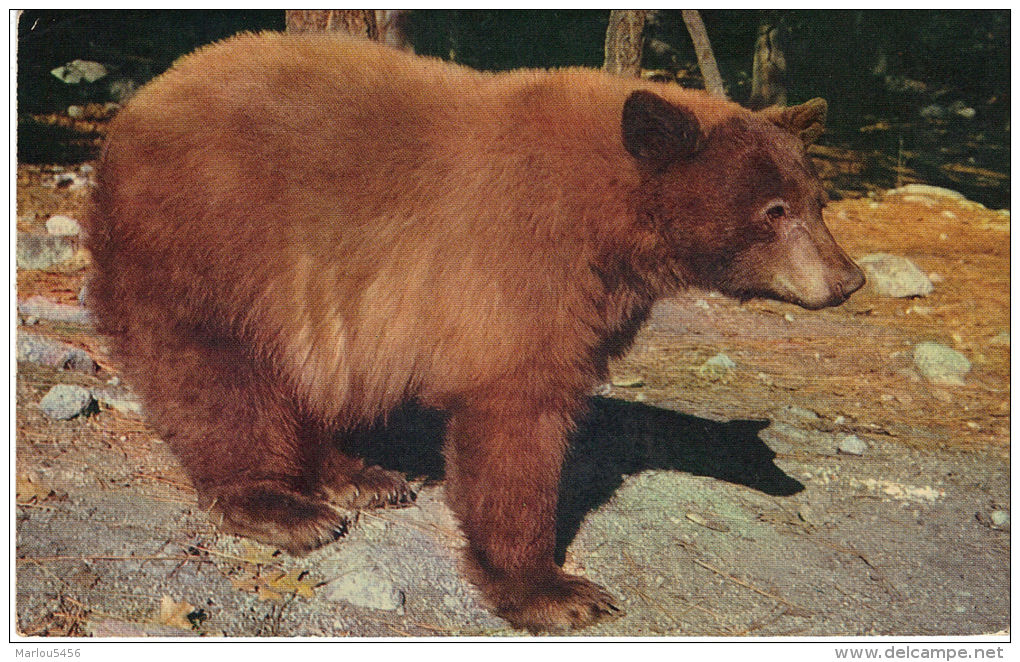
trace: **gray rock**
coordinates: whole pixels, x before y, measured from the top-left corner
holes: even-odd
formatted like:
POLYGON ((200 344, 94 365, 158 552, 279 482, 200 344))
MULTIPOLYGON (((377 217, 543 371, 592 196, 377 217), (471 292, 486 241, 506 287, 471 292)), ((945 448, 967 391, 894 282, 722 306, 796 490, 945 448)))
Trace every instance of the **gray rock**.
POLYGON ((87 184, 87 178, 82 177, 74 173, 65 172, 56 174, 54 178, 54 183, 57 188, 68 188, 74 190, 84 188, 87 184))
POLYGON ((34 316, 40 319, 82 325, 92 325, 93 321, 90 311, 79 306, 57 303, 40 296, 33 296, 26 300, 18 303, 18 312, 24 316, 34 316))
POLYGON ((42 236, 19 232, 17 236, 16 260, 18 269, 33 269, 42 270, 71 259, 75 251, 73 245, 65 239, 61 237, 42 236))
POLYGON ((385 611, 395 611, 403 614, 406 597, 404 592, 395 586, 393 582, 378 568, 371 566, 364 566, 359 568, 354 568, 339 578, 326 585, 324 595, 329 600, 346 602, 356 606, 385 611))
POLYGON ((882 253, 868 254, 856 261, 865 270, 869 285, 882 295, 901 298, 927 295, 934 291, 934 286, 928 276, 911 261, 903 257, 882 253))
POLYGON ((939 343, 925 342, 914 346, 913 357, 915 364, 924 377, 935 383, 942 384, 962 385, 964 381, 963 377, 968 373, 971 367, 970 361, 961 353, 939 343))
POLYGON ((1010 524, 1010 516, 1008 512, 1003 510, 995 510, 991 513, 990 520, 993 526, 1003 527, 1010 524))
POLYGON ((908 184, 898 188, 887 191, 885 195, 919 195, 934 198, 938 198, 958 200, 964 200, 965 196, 961 193, 947 188, 934 186, 923 184, 908 184))
POLYGON ((820 416, 815 412, 809 409, 795 405, 790 405, 783 408, 783 411, 790 417, 804 421, 816 421, 820 420, 820 416))
POLYGON ((46 222, 47 232, 52 236, 78 236, 81 232, 81 227, 77 220, 65 215, 53 215, 46 222))
POLYGON ((125 388, 119 388, 114 385, 107 388, 101 387, 92 389, 91 393, 93 398, 102 405, 123 413, 139 416, 143 416, 143 410, 141 402, 132 392, 125 388))
POLYGON ((95 374, 98 368, 95 362, 89 354, 81 349, 69 344, 39 335, 33 332, 24 331, 17 334, 16 347, 16 361, 24 361, 55 368, 73 370, 90 374, 95 374))
POLYGON ((713 381, 724 380, 729 377, 736 368, 735 362, 723 353, 718 353, 706 361, 698 370, 698 374, 702 377, 713 381))
POLYGON ((50 71, 52 75, 67 84, 79 84, 84 81, 91 83, 96 81, 107 75, 108 71, 104 65, 98 62, 76 59, 50 71))
POLYGON ((79 386, 63 384, 58 384, 50 389, 40 402, 39 407, 47 417, 58 420, 68 420, 86 412, 92 403, 93 399, 89 390, 79 386))
POLYGON ((840 453, 859 456, 864 454, 867 449, 867 444, 855 435, 847 434, 839 436, 838 441, 837 449, 840 453))

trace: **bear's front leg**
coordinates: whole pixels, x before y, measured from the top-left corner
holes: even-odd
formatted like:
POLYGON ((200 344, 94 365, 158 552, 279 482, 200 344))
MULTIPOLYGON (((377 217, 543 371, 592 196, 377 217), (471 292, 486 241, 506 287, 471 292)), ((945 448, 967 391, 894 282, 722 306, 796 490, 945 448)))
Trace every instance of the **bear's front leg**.
POLYGON ((517 402, 491 402, 454 411, 448 426, 446 448, 448 498, 468 537, 468 573, 497 614, 516 626, 533 632, 585 626, 621 613, 606 590, 583 578, 566 574, 554 561, 555 531, 559 479, 566 446, 566 435, 572 424, 570 415, 517 402))

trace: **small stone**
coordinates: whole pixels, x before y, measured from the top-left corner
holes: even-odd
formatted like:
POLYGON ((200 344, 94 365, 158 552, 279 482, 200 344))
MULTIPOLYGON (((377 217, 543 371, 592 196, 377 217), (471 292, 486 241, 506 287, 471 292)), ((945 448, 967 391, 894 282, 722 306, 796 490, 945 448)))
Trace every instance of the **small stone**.
POLYGON ((820 419, 819 415, 815 412, 809 409, 794 405, 784 407, 784 412, 797 419, 805 421, 816 421, 820 419))
POLYGON ((856 435, 848 434, 839 436, 837 449, 839 453, 858 456, 863 455, 867 448, 867 444, 856 435))
POLYGON ((694 306, 705 310, 710 310, 709 304, 703 299, 698 299, 694 301, 694 306))
POLYGON ((68 369, 95 375, 98 369, 95 362, 87 352, 75 346, 31 332, 26 331, 17 333, 16 346, 16 360, 52 367, 62 370, 68 369))
POLYGON ((406 599, 403 591, 397 588, 391 580, 376 567, 362 567, 353 569, 338 579, 326 585, 325 597, 330 600, 347 602, 358 607, 403 613, 406 599))
POLYGON ((611 382, 612 386, 623 388, 637 388, 644 385, 644 381, 638 376, 621 376, 613 379, 611 382))
POLYGON ((34 315, 30 315, 25 318, 24 323, 25 325, 30 326, 37 325, 39 322, 39 318, 34 315))
POLYGON ((706 361, 698 370, 698 374, 702 377, 713 381, 726 380, 736 368, 736 364, 725 353, 718 353, 706 361))
POLYGON ((107 381, 107 385, 116 387, 120 385, 121 381, 119 376, 114 375, 107 381))
POLYGON ((784 319, 788 322, 792 322, 796 319, 795 318, 791 313, 787 313, 784 315, 784 319))
POLYGON ((93 400, 89 390, 79 386, 62 384, 58 384, 50 389, 40 402, 39 407, 47 417, 58 420, 68 420, 82 414, 88 410, 93 400))
POLYGON ((911 261, 903 257, 882 253, 868 254, 856 261, 865 270, 869 285, 881 295, 902 298, 928 295, 934 291, 934 286, 928 276, 911 261))
POLYGON ((913 353, 914 361, 922 375, 934 383, 941 384, 962 385, 964 381, 963 377, 971 370, 971 363, 963 354, 939 343, 925 342, 915 346, 913 353))
POLYGON ((18 312, 23 315, 31 315, 45 320, 83 325, 91 325, 93 321, 90 311, 80 306, 56 303, 42 296, 33 296, 26 300, 18 303, 18 312))
POLYGON ((91 392, 93 398, 102 405, 120 412, 137 416, 143 416, 143 409, 140 400, 132 393, 126 389, 114 386, 109 388, 94 388, 91 392))
POLYGON ((63 237, 42 236, 18 232, 17 238, 16 257, 17 268, 25 270, 43 270, 71 259, 74 255, 74 247, 63 237))
POLYGON ((69 117, 77 119, 84 117, 84 109, 80 106, 76 105, 72 105, 67 107, 66 112, 69 117))
POLYGON ((647 394, 643 393, 639 393, 635 395, 635 401, 639 402, 643 402, 647 401, 648 397, 647 394))
POLYGON ((77 220, 65 215, 53 215, 46 222, 47 232, 52 236, 78 236, 81 232, 81 227, 77 220))
POLYGON ((842 415, 837 415, 833 421, 834 425, 841 425, 845 423, 846 421, 846 417, 842 415))
POLYGON ((1010 524, 1010 516, 1008 512, 1003 510, 995 510, 991 513, 990 520, 993 526, 1002 527, 1006 526, 1010 524))
POLYGON ((928 275, 929 280, 934 284, 938 284, 939 283, 944 282, 945 278, 940 274, 936 272, 930 272, 928 275))
POLYGON ((995 337, 988 341, 988 344, 993 345, 1004 345, 1009 348, 1010 344, 1010 332, 999 332, 995 337))

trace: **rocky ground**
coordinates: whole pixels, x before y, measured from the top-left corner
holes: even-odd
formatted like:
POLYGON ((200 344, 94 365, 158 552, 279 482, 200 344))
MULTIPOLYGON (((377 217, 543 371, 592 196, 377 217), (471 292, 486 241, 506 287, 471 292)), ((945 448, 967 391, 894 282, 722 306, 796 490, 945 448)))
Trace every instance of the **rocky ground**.
MULTIPOLYGON (((595 396, 564 473, 559 530, 564 565, 608 587, 627 614, 579 634, 708 636, 783 635, 959 635, 1004 633, 1009 626, 1010 512, 1009 213, 989 210, 943 189, 910 186, 832 204, 825 213, 829 227, 852 256, 869 264, 870 285, 841 308, 815 312, 773 302, 738 303, 700 291, 660 303, 632 352, 613 367, 613 380, 595 396)), ((399 411, 389 429, 366 434, 359 442, 367 456, 416 477, 420 497, 410 509, 365 511, 347 538, 301 559, 214 530, 196 504, 194 491, 161 440, 145 424, 128 385, 121 383, 78 300, 88 260, 72 221, 81 217, 91 170, 22 166, 18 173, 18 290, 16 627, 27 636, 375 636, 518 635, 480 605, 476 591, 457 574, 458 549, 464 542, 444 501, 438 443, 442 422, 428 411, 399 411)))

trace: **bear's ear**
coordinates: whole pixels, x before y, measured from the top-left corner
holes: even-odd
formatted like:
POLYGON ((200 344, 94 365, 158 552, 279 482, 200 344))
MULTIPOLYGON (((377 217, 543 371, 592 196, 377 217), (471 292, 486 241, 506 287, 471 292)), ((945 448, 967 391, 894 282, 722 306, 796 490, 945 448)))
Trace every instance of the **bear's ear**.
POLYGON ((624 104, 621 123, 623 143, 628 152, 637 160, 657 169, 683 158, 693 155, 700 148, 703 138, 700 125, 692 112, 672 104, 655 94, 644 90, 632 92, 624 104))
POLYGON ((775 124, 799 137, 806 146, 811 144, 821 136, 824 131, 827 112, 827 102, 820 98, 815 98, 797 106, 789 107, 774 107, 761 111, 764 116, 775 124))

